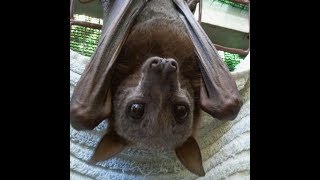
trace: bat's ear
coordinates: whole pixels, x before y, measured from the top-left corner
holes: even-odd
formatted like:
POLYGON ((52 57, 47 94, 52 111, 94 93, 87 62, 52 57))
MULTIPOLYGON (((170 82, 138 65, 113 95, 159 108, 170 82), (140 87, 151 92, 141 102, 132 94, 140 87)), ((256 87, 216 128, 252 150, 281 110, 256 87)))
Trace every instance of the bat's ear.
POLYGON ((96 148, 94 153, 90 160, 90 163, 95 163, 99 161, 106 160, 119 153, 127 147, 128 145, 127 141, 121 137, 115 132, 113 131, 108 131, 101 140, 96 148))
POLYGON ((176 148, 175 151, 176 154, 181 163, 190 171, 193 173, 197 174, 199 176, 204 176, 205 174, 202 163, 202 158, 199 146, 195 139, 191 136, 187 139, 188 140, 181 145, 181 146, 176 148))

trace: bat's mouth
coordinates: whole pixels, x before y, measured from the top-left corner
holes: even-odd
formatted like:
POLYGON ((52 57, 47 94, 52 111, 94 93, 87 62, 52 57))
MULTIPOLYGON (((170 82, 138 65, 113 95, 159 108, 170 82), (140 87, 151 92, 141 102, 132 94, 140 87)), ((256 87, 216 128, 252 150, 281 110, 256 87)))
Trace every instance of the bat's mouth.
POLYGON ((149 137, 141 141, 135 142, 136 147, 137 147, 149 150, 159 150, 168 151, 174 149, 184 143, 190 135, 192 133, 188 133, 183 136, 176 136, 166 137, 159 135, 151 137, 149 137))

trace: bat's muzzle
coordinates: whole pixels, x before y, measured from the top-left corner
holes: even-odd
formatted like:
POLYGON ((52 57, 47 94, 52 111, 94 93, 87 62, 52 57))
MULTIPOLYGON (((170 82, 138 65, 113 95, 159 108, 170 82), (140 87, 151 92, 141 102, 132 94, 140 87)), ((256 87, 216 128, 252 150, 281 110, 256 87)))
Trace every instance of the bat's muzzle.
POLYGON ((177 62, 173 59, 169 59, 155 58, 156 59, 151 59, 149 68, 150 68, 151 71, 162 72, 164 76, 165 76, 172 73, 176 72, 178 68, 178 66, 177 62))
POLYGON ((178 82, 177 80, 179 68, 178 62, 173 59, 169 58, 151 57, 144 63, 143 68, 144 78, 143 76, 142 82, 143 86, 146 91, 150 91, 156 93, 153 95, 159 96, 167 94, 176 91, 178 87, 178 82))

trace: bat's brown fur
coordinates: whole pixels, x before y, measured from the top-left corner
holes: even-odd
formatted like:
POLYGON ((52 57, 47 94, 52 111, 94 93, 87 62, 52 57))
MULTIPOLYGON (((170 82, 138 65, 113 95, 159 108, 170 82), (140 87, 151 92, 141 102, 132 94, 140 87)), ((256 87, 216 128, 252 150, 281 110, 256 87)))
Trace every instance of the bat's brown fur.
POLYGON ((200 109, 199 105, 200 87, 200 81, 201 75, 198 67, 193 45, 182 23, 173 7, 173 2, 164 0, 153 0, 148 3, 137 19, 118 57, 112 81, 113 111, 112 121, 114 121, 114 127, 118 134, 136 145, 151 148, 174 148, 184 142, 191 134, 195 133, 199 121, 200 109), (141 86, 148 86, 145 84, 141 84, 142 77, 148 75, 142 72, 142 66, 147 59, 155 56, 166 58, 171 58, 177 61, 179 67, 178 76, 178 80, 180 87, 177 92, 171 92, 161 97, 157 97, 162 101, 158 103, 153 97, 152 102, 155 108, 146 108, 145 116, 142 123, 138 124, 134 123, 127 117, 125 112, 128 102, 139 95, 143 97, 143 101, 151 102, 151 95, 141 92, 141 86), (187 122, 180 124, 176 124, 172 111, 174 103, 173 99, 179 97, 187 101, 191 111, 187 122))

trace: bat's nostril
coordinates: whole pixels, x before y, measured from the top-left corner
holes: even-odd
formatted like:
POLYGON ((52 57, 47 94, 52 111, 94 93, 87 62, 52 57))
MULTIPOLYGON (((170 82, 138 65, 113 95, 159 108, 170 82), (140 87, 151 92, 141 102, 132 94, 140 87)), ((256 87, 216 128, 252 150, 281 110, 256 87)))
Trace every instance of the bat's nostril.
POLYGON ((152 61, 150 65, 150 67, 155 67, 159 65, 161 61, 162 60, 156 59, 152 60, 152 61))
POLYGON ((177 63, 175 61, 171 61, 170 63, 172 67, 176 69, 177 67, 177 63))
POLYGON ((173 71, 172 72, 177 70, 178 66, 177 62, 175 60, 171 59, 167 60, 168 67, 167 65, 167 67, 171 70, 169 71, 173 71))
POLYGON ((159 72, 157 71, 173 72, 177 71, 178 67, 178 62, 173 59, 167 59, 156 57, 153 58, 148 60, 147 63, 149 64, 148 67, 154 71, 155 71, 159 72))

